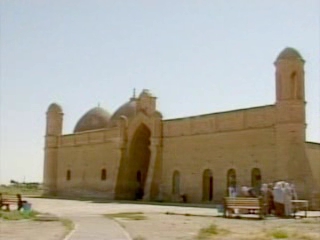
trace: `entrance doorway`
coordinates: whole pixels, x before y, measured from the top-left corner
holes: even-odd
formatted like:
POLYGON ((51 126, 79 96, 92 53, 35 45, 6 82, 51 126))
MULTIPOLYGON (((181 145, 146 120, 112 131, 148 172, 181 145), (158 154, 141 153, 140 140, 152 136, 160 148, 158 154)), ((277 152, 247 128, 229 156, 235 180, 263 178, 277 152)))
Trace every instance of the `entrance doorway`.
POLYGON ((133 200, 142 199, 144 194, 144 189, 147 176, 150 158, 151 153, 150 150, 150 140, 151 132, 147 126, 142 123, 137 129, 133 137, 127 153, 127 157, 121 160, 118 178, 117 189, 117 198, 124 199, 128 199, 133 200))
POLYGON ((253 168, 251 172, 251 186, 254 190, 257 195, 261 194, 260 193, 260 190, 262 182, 261 177, 261 173, 260 169, 256 168, 253 168))
POLYGON ((227 181, 226 196, 232 196, 232 194, 236 192, 237 187, 236 172, 234 169, 229 169, 227 173, 227 181))
POLYGON ((212 201, 213 199, 213 176, 211 170, 207 169, 203 172, 203 201, 212 201))

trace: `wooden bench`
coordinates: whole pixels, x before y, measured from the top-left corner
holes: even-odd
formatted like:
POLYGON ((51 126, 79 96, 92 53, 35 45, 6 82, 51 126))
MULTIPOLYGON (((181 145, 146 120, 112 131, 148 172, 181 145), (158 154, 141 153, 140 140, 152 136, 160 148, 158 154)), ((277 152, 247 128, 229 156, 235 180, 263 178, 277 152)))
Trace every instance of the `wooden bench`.
POLYGON ((16 205, 18 210, 21 210, 18 208, 21 208, 23 203, 27 202, 25 201, 23 201, 20 194, 20 198, 19 199, 18 195, 9 195, 1 194, 0 197, 0 208, 1 210, 4 206, 5 208, 5 210, 10 211, 10 205, 16 205))
POLYGON ((258 198, 240 197, 225 197, 224 200, 224 217, 232 217, 232 213, 236 213, 237 210, 239 215, 241 214, 242 210, 248 210, 249 214, 255 214, 259 215, 259 218, 262 219, 265 217, 265 207, 262 198, 258 198))
POLYGON ((296 217, 296 213, 299 211, 304 211, 304 217, 307 218, 307 214, 309 206, 309 202, 306 200, 291 200, 293 213, 293 217, 296 217))

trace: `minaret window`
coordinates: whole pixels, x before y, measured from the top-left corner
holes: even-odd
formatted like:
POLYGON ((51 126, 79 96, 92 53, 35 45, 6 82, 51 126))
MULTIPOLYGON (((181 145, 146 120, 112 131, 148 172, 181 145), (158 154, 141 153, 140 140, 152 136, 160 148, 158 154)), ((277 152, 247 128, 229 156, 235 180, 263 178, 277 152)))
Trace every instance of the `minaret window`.
POLYGON ((297 76, 296 72, 292 72, 290 77, 291 83, 291 93, 292 99, 296 99, 298 98, 297 83, 297 79, 296 74, 297 76))

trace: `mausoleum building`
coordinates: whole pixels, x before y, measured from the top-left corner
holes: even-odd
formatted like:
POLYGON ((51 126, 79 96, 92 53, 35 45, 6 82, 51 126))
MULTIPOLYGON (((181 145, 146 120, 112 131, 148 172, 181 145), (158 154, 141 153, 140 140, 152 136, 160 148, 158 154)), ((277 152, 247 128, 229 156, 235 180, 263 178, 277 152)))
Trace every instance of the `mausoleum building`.
POLYGON ((58 104, 52 103, 47 110, 47 123, 45 140, 44 183, 46 194, 94 197, 101 197, 107 199, 134 199, 138 197, 147 200, 178 201, 181 195, 187 196, 187 202, 219 202, 226 194, 228 186, 233 185, 239 187, 243 185, 259 189, 261 184, 282 180, 294 183, 300 198, 312 200, 314 205, 320 204, 316 200, 320 190, 320 143, 306 142, 306 136, 304 60, 298 51, 292 48, 286 48, 279 54, 274 63, 275 67, 276 97, 275 104, 175 119, 164 119, 156 105, 157 99, 147 90, 143 90, 139 96, 134 96, 121 106, 112 114, 101 107, 96 107, 86 112, 76 125, 72 134, 62 133, 63 117, 63 110, 58 104))

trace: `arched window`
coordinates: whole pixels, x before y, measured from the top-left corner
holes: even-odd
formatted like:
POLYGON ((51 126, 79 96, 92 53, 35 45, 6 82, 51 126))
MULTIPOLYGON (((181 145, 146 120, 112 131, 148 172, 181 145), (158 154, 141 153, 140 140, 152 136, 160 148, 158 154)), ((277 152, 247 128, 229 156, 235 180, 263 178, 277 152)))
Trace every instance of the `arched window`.
POLYGON ((174 171, 172 181, 172 194, 178 194, 179 196, 180 192, 180 173, 178 171, 174 171))
POLYGON ((253 168, 251 172, 251 186, 255 191, 256 194, 259 194, 260 193, 261 183, 262 183, 261 178, 261 173, 260 169, 256 168, 253 168))
POLYGON ((69 170, 67 170, 66 176, 66 180, 69 181, 71 180, 71 171, 69 170))
POLYGON ((294 99, 298 98, 297 80, 297 74, 296 72, 292 72, 290 77, 291 79, 291 97, 294 99))
POLYGON ((107 176, 107 174, 106 169, 102 169, 101 172, 101 179, 102 181, 106 180, 107 176))
POLYGON ((227 190, 230 186, 236 188, 237 183, 236 180, 236 171, 233 169, 229 169, 227 173, 227 190))
POLYGON ((211 170, 207 169, 203 172, 203 201, 212 201, 213 199, 213 178, 211 170))

